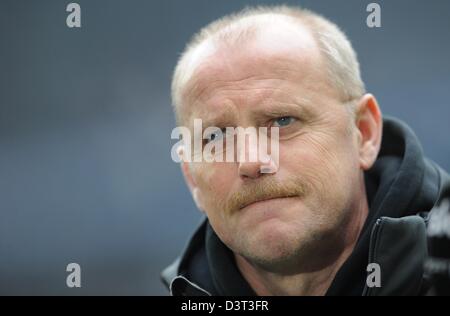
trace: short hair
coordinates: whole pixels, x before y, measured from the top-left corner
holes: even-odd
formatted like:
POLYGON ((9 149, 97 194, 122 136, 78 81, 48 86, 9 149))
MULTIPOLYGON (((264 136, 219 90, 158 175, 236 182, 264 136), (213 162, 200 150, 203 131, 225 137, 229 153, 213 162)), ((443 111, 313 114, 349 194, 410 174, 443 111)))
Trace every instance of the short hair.
POLYGON ((330 82, 336 88, 344 102, 349 102, 361 97, 365 92, 365 86, 361 78, 359 62, 351 43, 342 30, 335 24, 317 13, 298 7, 282 5, 284 6, 270 6, 248 7, 236 13, 227 15, 210 23, 197 32, 187 44, 178 61, 173 74, 171 90, 173 106, 178 123, 180 116, 179 109, 181 105, 181 92, 183 87, 189 80, 195 69, 189 69, 189 57, 201 44, 210 39, 235 43, 243 42, 242 39, 248 37, 258 26, 250 19, 262 16, 280 16, 292 21, 299 22, 310 31, 320 50, 325 61, 330 82))

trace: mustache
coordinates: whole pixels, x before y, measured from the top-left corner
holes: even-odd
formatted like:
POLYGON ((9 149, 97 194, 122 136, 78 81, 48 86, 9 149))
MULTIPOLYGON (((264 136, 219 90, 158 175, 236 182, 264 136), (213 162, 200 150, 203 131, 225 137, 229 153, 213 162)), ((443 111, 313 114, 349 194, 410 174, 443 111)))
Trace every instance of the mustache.
POLYGON ((281 181, 272 179, 268 177, 257 182, 246 184, 230 195, 223 208, 228 215, 239 210, 253 203, 260 201, 277 198, 298 197, 303 197, 308 193, 307 185, 298 179, 292 178, 281 181))

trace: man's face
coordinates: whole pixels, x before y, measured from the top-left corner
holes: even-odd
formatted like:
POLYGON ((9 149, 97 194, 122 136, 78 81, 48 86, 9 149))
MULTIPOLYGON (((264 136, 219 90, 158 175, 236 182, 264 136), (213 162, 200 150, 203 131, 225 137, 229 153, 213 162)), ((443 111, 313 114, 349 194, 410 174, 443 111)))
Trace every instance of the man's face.
MULTIPOLYGON (((279 165, 275 173, 261 175, 259 162, 208 162, 190 163, 189 172, 197 189, 198 201, 220 239, 234 252, 260 265, 274 269, 294 264, 299 257, 314 255, 325 246, 339 248, 346 238, 346 232, 361 191, 362 174, 358 158, 358 140, 353 129, 354 120, 338 93, 327 80, 327 69, 316 45, 310 34, 302 29, 281 26, 282 30, 273 27, 257 34, 254 39, 236 49, 219 45, 208 57, 199 61, 194 75, 184 96, 185 104, 182 110, 186 115, 186 124, 191 124, 195 118, 203 119, 203 129, 209 126, 226 127, 279 127, 279 165)), ((246 151, 256 149, 246 147, 246 151)))

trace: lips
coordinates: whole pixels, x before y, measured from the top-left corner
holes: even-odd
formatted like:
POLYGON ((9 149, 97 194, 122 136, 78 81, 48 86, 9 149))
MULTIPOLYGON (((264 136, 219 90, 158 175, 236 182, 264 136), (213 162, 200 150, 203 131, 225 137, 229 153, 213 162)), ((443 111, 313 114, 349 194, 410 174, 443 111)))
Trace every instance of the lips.
POLYGON ((255 199, 241 205, 239 209, 241 210, 251 205, 259 202, 263 202, 272 200, 277 199, 289 198, 298 197, 295 195, 284 195, 286 196, 282 196, 264 197, 255 199))

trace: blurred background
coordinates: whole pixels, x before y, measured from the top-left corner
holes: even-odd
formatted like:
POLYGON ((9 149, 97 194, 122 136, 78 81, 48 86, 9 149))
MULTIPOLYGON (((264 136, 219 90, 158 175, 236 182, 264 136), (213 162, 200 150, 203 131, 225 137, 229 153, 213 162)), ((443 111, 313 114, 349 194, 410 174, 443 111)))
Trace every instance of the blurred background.
MULTIPOLYGON (((171 160, 170 149, 176 141, 169 138, 175 125, 170 104, 169 88, 172 70, 183 47, 193 33, 212 20, 248 5, 282 3, 278 1, 158 0, 147 1, 77 0, 81 7, 81 29, 66 27, 66 6, 72 1, 24 0, 0 0, 0 294, 89 295, 167 295, 159 280, 159 272, 176 257, 200 219, 177 165, 171 160), (73 262, 81 264, 82 287, 71 289, 66 286, 66 264, 73 262)), ((305 0, 282 2, 312 9, 335 21, 347 33, 359 55, 363 77, 369 91, 376 95, 384 113, 403 119, 416 131, 427 155, 450 171, 450 0, 419 1, 305 0), (366 5, 371 2, 380 3, 382 10, 382 27, 371 29, 366 26, 366 5)))

